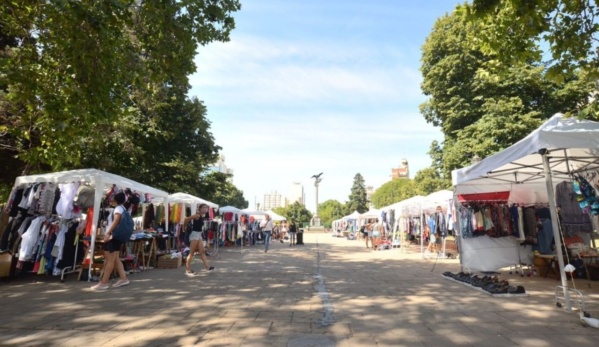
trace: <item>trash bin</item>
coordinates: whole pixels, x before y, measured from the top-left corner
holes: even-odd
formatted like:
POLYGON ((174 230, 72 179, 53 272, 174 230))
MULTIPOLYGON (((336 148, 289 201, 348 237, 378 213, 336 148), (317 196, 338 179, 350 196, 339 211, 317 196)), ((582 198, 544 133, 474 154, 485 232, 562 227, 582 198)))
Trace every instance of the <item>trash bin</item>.
POLYGON ((303 229, 299 229, 299 230, 296 237, 296 245, 304 245, 303 240, 303 235, 304 231, 303 229))

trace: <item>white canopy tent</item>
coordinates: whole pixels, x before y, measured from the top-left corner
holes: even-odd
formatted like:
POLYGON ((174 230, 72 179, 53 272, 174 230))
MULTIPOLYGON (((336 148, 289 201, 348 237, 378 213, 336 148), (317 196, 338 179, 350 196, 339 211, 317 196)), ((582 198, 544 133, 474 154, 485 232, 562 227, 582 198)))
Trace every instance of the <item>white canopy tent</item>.
POLYGON ((354 220, 358 218, 361 214, 357 211, 355 211, 349 215, 343 217, 339 220, 354 220))
POLYGON ((286 221, 287 219, 287 218, 278 214, 271 210, 269 210, 264 213, 270 215, 271 219, 271 220, 276 221, 286 221))
MULTIPOLYGON (((565 117, 560 114, 556 114, 533 132, 512 146, 483 160, 477 164, 452 172, 452 179, 456 195, 490 192, 510 191, 510 202, 521 203, 545 202, 549 204, 556 249, 561 249, 561 241, 555 202, 553 180, 569 180, 572 173, 599 169, 599 123, 591 121, 565 117)), ((482 251, 480 247, 487 247, 487 244, 473 247, 472 243, 485 241, 473 239, 462 239, 461 260, 463 265, 489 258, 488 252, 482 251)), ((568 298, 566 278, 562 253, 557 252, 564 295, 568 298)), ((508 261, 514 262, 517 252, 513 252, 513 259, 498 259, 494 266, 504 265, 508 261)), ((571 304, 567 299, 568 310, 571 304)))
POLYGON ((223 206, 225 207, 220 207, 219 210, 220 213, 226 213, 230 212, 233 213, 237 213, 237 214, 241 213, 241 210, 235 207, 231 206, 223 206))
MULTIPOLYGON (((60 183, 67 183, 76 181, 85 182, 95 187, 94 206, 92 226, 98 225, 99 215, 100 210, 99 208, 105 189, 115 184, 120 187, 125 188, 129 188, 134 191, 151 194, 153 197, 162 198, 168 202, 168 193, 121 176, 95 169, 82 169, 76 170, 16 177, 14 187, 20 187, 27 184, 47 182, 60 183)), ((91 237, 90 253, 93 257, 95 247, 96 233, 94 228, 91 237)), ((91 279, 91 266, 87 277, 91 279)))
POLYGON ((252 210, 248 208, 244 209, 242 209, 241 212, 243 214, 251 216, 264 216, 266 213, 262 211, 254 210, 252 210))
MULTIPOLYGON (((173 193, 168 196, 168 202, 175 203, 183 203, 191 205, 205 204, 214 209, 219 209, 219 205, 203 199, 186 193, 179 192, 177 193, 173 193)), ((164 198, 153 199, 154 202, 164 202, 164 198)))

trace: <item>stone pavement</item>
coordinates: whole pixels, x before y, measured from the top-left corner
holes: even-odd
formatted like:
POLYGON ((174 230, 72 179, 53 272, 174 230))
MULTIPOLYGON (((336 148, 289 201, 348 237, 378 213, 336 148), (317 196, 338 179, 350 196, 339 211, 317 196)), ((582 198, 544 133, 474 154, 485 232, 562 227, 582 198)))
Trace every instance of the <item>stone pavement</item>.
MULTIPOLYGON (((599 346, 599 329, 581 327, 577 313, 568 313, 555 306, 554 291, 559 282, 554 279, 520 277, 502 271, 500 278, 525 287, 530 296, 505 298, 493 297, 440 277, 444 271, 459 272, 458 260, 422 260, 416 249, 375 251, 366 249, 363 242, 334 238, 329 234, 304 234, 305 246, 292 247, 275 242, 267 254, 261 246, 239 249, 221 249, 221 256, 211 259, 217 270, 191 278, 184 275, 184 268, 168 270, 156 269, 130 275, 130 286, 99 292, 89 291, 90 283, 76 281, 74 274, 63 283, 57 278, 38 276, 17 279, 0 285, 0 345, 30 346, 414 346, 599 346)), ((599 282, 592 282, 592 289, 586 281, 577 280, 576 286, 585 292, 586 311, 599 318, 599 282)), ((202 267, 199 261, 195 265, 196 271, 202 267)))

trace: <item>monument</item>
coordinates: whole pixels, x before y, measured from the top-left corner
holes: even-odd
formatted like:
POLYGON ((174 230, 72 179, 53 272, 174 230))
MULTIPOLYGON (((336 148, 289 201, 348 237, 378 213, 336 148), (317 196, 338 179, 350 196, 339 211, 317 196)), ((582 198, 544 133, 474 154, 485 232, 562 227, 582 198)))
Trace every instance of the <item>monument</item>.
POLYGON ((314 178, 314 182, 316 197, 316 210, 315 214, 312 219, 311 222, 310 229, 315 228, 319 229, 323 228, 321 226, 320 219, 318 216, 318 190, 319 184, 322 180, 321 176, 323 172, 320 173, 311 177, 314 178))

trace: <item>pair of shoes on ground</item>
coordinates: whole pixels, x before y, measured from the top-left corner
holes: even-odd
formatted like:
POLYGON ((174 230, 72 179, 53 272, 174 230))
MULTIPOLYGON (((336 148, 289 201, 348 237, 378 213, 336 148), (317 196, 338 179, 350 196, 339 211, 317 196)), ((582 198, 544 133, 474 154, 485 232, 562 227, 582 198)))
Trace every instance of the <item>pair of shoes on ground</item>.
MULTIPOLYGON (((106 290, 110 288, 110 284, 100 282, 95 285, 90 288, 90 289, 95 290, 106 290)), ((112 285, 112 288, 116 288, 128 285, 130 284, 129 280, 125 279, 126 280, 119 279, 116 283, 112 285)))

